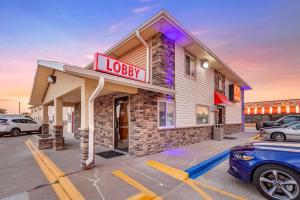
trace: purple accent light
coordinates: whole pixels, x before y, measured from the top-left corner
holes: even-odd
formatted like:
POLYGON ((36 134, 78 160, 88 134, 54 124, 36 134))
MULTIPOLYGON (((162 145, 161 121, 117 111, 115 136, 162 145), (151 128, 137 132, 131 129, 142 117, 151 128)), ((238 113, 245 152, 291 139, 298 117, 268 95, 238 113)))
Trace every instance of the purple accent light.
POLYGON ((163 154, 170 156, 182 156, 187 154, 186 150, 177 148, 178 149, 171 149, 163 152, 163 154))

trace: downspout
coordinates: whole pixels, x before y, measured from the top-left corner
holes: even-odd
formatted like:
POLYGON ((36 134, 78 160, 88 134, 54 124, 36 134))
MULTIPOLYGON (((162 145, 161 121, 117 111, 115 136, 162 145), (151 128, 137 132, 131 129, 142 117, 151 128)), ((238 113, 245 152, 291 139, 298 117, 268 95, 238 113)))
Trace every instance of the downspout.
POLYGON ((89 146, 88 153, 88 158, 85 162, 86 166, 92 163, 94 158, 94 119, 94 102, 95 98, 99 95, 102 90, 104 86, 104 78, 100 77, 99 80, 98 84, 96 88, 92 94, 89 98, 88 105, 88 115, 89 133, 89 139, 88 148, 89 146))
POLYGON ((149 71, 150 65, 149 67, 150 63, 150 48, 148 44, 146 42, 141 36, 139 30, 137 30, 136 33, 137 38, 139 39, 146 48, 146 83, 149 83, 149 71))

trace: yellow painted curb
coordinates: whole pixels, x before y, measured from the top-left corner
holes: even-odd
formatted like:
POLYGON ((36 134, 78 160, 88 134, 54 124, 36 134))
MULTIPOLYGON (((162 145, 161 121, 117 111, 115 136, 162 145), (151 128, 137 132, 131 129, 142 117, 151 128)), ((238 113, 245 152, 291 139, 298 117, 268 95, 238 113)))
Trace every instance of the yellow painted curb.
POLYGON ((181 170, 168 166, 153 160, 150 160, 146 162, 146 164, 160 171, 164 172, 164 173, 177 179, 183 181, 188 179, 189 178, 188 173, 185 172, 181 170))
POLYGON ((138 193, 138 194, 133 196, 129 198, 126 199, 128 200, 151 200, 154 198, 152 196, 142 193, 138 193))
POLYGON ((32 142, 33 141, 28 140, 26 141, 27 146, 29 145, 31 150, 33 150, 35 155, 40 159, 40 163, 42 164, 43 168, 47 168, 49 172, 54 177, 65 192, 71 200, 84 200, 84 198, 81 194, 69 179, 69 178, 64 175, 66 174, 56 166, 45 154, 36 148, 32 142))

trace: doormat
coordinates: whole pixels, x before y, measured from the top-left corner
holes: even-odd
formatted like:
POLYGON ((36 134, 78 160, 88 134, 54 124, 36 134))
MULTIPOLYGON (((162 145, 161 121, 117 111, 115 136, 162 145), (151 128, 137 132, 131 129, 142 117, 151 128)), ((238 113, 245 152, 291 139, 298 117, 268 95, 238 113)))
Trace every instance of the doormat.
POLYGON ((105 151, 103 152, 96 153, 97 155, 107 159, 116 157, 124 155, 126 155, 115 151, 105 151))
POLYGON ((224 137, 223 138, 223 139, 232 140, 238 139, 235 137, 226 136, 224 137))

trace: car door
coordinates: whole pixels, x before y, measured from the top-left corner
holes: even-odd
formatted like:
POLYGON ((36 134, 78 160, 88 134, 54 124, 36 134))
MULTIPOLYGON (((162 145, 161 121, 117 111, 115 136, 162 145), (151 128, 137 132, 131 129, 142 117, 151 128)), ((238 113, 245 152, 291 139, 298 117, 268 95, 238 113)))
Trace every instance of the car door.
POLYGON ((27 131, 37 131, 38 130, 37 123, 32 120, 28 119, 23 119, 26 121, 27 127, 27 131))
POLYGON ((12 119, 12 122, 14 122, 14 127, 11 128, 18 128, 22 131, 20 132, 25 132, 29 129, 28 128, 26 121, 23 120, 25 119, 12 119))
POLYGON ((290 140, 300 140, 300 124, 293 126, 287 129, 288 130, 286 134, 287 139, 290 140))

